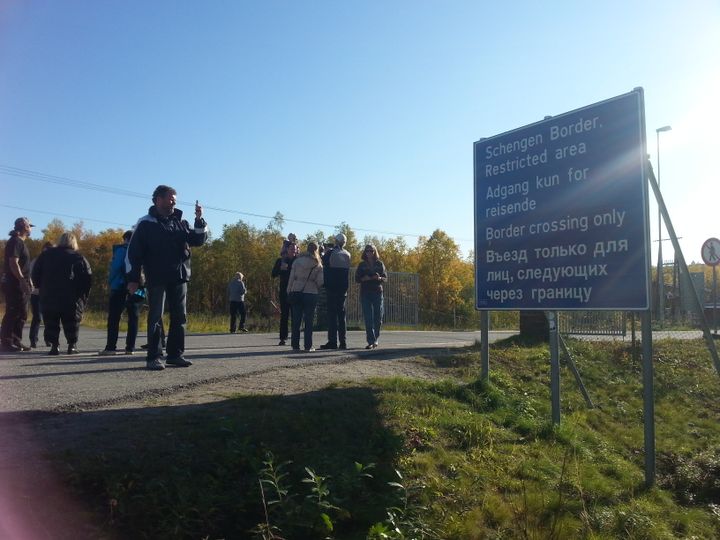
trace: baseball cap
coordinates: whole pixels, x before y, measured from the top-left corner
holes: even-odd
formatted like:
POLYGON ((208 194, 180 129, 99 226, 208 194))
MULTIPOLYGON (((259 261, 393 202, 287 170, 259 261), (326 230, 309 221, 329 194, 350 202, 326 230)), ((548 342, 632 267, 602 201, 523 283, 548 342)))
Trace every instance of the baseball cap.
POLYGON ((15 220, 14 225, 16 230, 21 227, 26 225, 30 227, 34 227, 34 226, 27 217, 20 217, 15 220))

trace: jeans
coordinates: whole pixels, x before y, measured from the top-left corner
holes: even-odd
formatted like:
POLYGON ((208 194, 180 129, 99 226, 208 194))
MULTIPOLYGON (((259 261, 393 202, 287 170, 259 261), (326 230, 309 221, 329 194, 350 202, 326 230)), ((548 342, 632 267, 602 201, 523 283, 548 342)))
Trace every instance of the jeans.
POLYGON ((162 357, 161 338, 162 334, 162 318, 166 297, 170 318, 170 323, 166 341, 167 345, 167 355, 169 359, 177 358, 183 355, 186 323, 186 307, 187 283, 171 283, 173 284, 155 285, 147 287, 147 293, 149 305, 147 330, 148 338, 147 361, 162 357))
POLYGON ((39 296, 38 294, 30 294, 30 301, 32 316, 29 333, 29 339, 32 345, 37 343, 39 336, 39 329, 41 322, 41 318, 39 296))
POLYGON ((3 344, 10 345, 14 344, 18 346, 21 342, 24 325, 27 319, 27 308, 28 296, 21 288, 20 283, 9 281, 2 284, 2 290, 5 296, 5 311, 0 328, 0 337, 3 344))
POLYGON ((382 324, 383 312, 383 294, 380 292, 376 292, 361 294, 361 302, 365 325, 367 342, 370 345, 377 343, 380 333, 380 328, 382 324))
POLYGON ((239 327, 240 329, 244 329, 246 320, 246 310, 244 301, 230 301, 230 332, 233 333, 237 330, 237 318, 239 314, 239 318, 240 316, 239 327))
POLYGON ((288 335, 289 318, 291 309, 291 307, 287 299, 287 294, 282 288, 279 294, 279 299, 281 312, 280 319, 279 338, 284 341, 287 339, 288 335))
POLYGON ((302 293, 302 298, 300 302, 292 305, 292 325, 291 344, 293 349, 299 349, 300 333, 301 322, 304 321, 304 348, 307 350, 312 348, 313 330, 313 323, 318 294, 302 293))
POLYGON ((106 350, 115 350, 117 345, 120 321, 123 310, 127 309, 128 327, 125 349, 129 351, 134 350, 138 329, 139 314, 142 306, 142 300, 134 295, 128 295, 126 289, 119 289, 111 291, 109 302, 107 326, 107 335, 106 350))
POLYGON ((332 345, 338 345, 338 340, 341 345, 346 345, 346 305, 347 293, 327 290, 327 306, 328 328, 328 343, 332 345))

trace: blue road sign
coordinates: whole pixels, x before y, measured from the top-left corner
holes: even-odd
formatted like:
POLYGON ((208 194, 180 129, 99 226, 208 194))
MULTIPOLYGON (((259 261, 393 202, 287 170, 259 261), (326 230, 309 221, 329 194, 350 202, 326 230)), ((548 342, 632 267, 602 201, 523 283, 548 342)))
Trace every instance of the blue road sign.
POLYGON ((643 310, 649 308, 649 282, 648 219, 644 108, 642 88, 629 93, 476 142, 474 146, 475 208, 476 308, 483 310, 643 310))

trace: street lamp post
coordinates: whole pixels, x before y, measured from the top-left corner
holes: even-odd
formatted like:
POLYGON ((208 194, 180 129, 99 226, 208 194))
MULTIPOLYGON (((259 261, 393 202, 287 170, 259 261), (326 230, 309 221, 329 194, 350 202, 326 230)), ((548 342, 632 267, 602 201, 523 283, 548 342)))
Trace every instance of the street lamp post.
MULTIPOLYGON (((658 261, 657 268, 658 290, 658 320, 661 327, 664 323, 664 310, 665 306, 664 289, 663 263, 662 252, 662 218, 660 210, 658 205, 658 261)), ((657 143, 657 174, 658 190, 660 187, 660 133, 670 131, 672 128, 668 125, 656 129, 657 143)))

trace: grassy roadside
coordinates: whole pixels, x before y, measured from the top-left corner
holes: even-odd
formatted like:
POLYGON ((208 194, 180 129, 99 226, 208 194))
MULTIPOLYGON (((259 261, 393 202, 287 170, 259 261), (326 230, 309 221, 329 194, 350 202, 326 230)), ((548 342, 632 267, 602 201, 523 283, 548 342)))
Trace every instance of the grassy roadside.
MULTIPOLYGON (((188 315, 187 331, 191 333, 206 333, 227 332, 229 325, 229 316, 223 315, 203 313, 192 313, 188 315)), ((278 331, 279 320, 269 318, 254 318, 248 318, 247 327, 251 332, 262 333, 274 333, 278 331)), ((103 330, 107 325, 107 312, 89 310, 84 313, 82 324, 88 327, 103 330)), ((400 330, 426 331, 431 330, 449 331, 454 329, 435 325, 423 324, 412 326, 391 325, 387 324, 382 326, 385 331, 400 330)), ((127 332, 127 322, 123 316, 120 325, 120 332, 127 332)), ((351 326, 347 330, 362 330, 360 326, 351 326)), ((146 325, 143 318, 139 324, 142 331, 146 325)), ((166 329, 169 321, 166 314, 165 319, 166 329)), ((506 327, 516 329, 516 325, 506 327)), ((141 317, 146 317, 146 310, 141 317)), ((500 327, 492 327, 498 330, 500 327)))
POLYGON ((656 392, 658 487, 646 491, 643 486, 641 373, 626 343, 572 343, 573 354, 597 409, 587 409, 567 369, 563 371, 563 424, 558 430, 549 426, 548 361, 545 347, 523 347, 510 340, 491 346, 492 385, 477 382, 479 351, 473 348, 433 360, 443 380, 379 379, 362 386, 343 385, 296 396, 239 396, 210 405, 149 409, 123 414, 100 411, 78 416, 76 422, 92 426, 63 453, 62 460, 71 483, 105 516, 108 529, 119 531, 127 538, 559 538, 720 538, 720 380, 701 341, 663 341, 656 344, 656 392))

